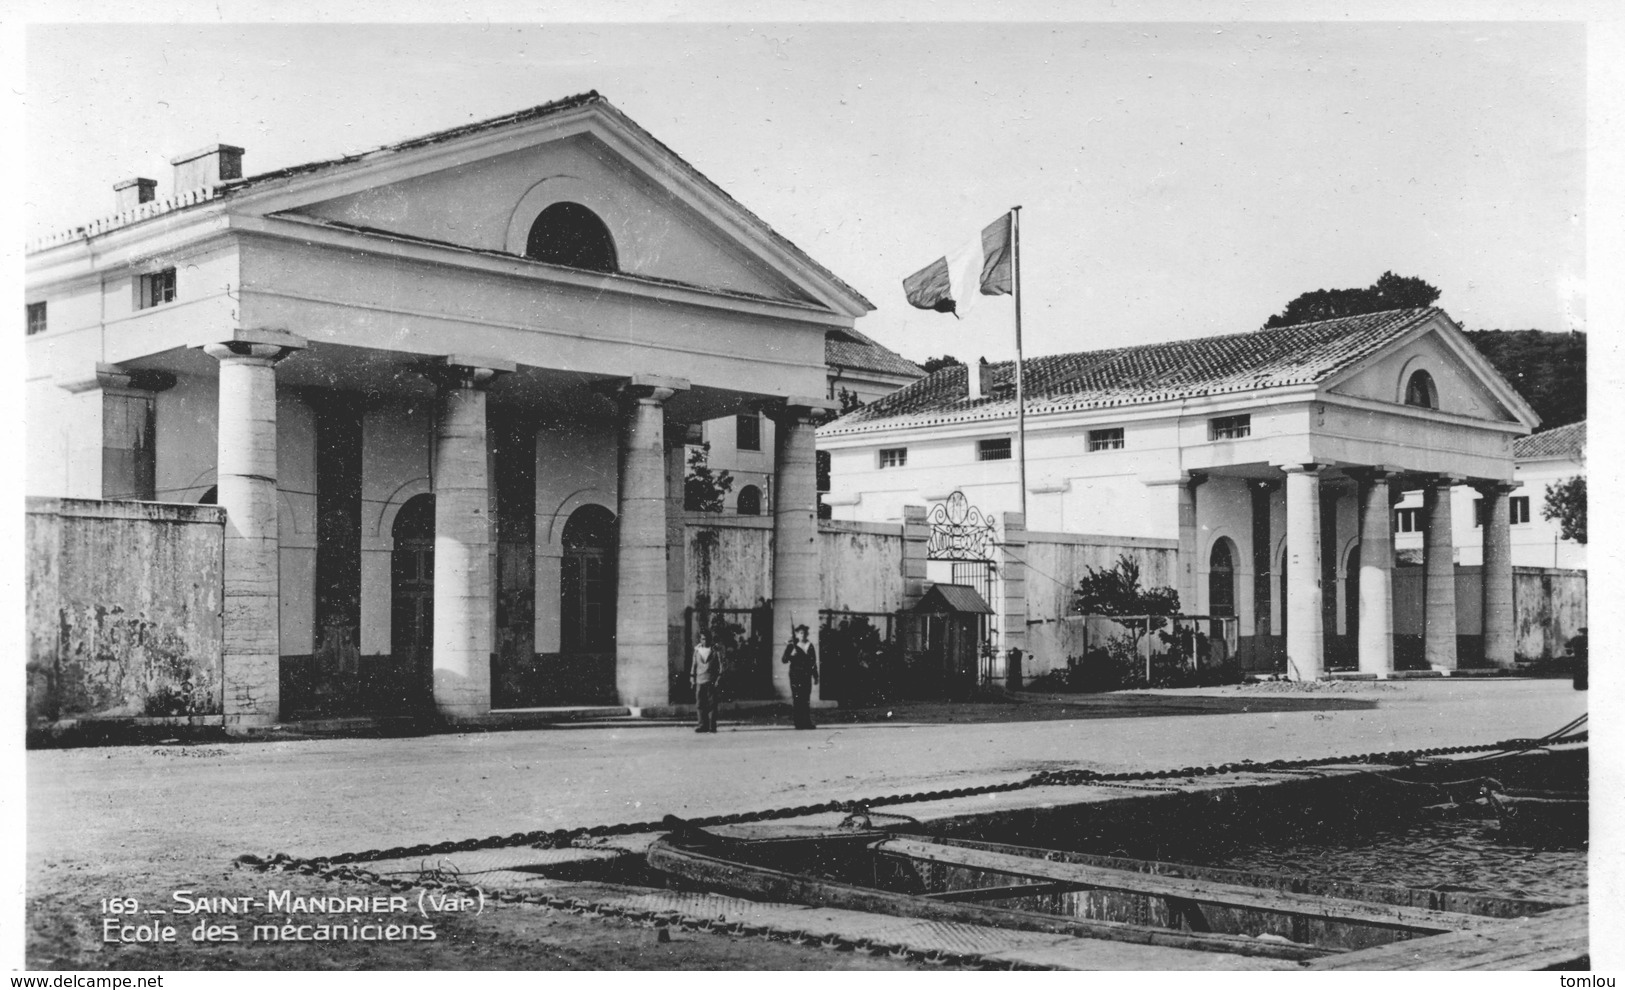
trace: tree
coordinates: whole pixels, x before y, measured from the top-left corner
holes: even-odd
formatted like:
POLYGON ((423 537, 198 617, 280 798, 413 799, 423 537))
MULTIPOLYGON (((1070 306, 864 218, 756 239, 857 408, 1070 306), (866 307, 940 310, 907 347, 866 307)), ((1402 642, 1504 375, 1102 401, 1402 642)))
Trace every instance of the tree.
POLYGON ((866 405, 856 393, 841 386, 838 393, 838 399, 840 406, 840 414, 843 415, 866 405))
POLYGON ((1575 476, 1547 486, 1541 515, 1545 520, 1559 522, 1561 538, 1583 544, 1587 543, 1587 508, 1586 479, 1582 476, 1575 476))
POLYGON ((1397 309, 1425 308, 1433 305, 1442 291, 1419 278, 1399 276, 1387 270, 1373 285, 1365 288, 1337 289, 1318 289, 1302 294, 1289 302, 1281 313, 1272 315, 1264 325, 1264 329, 1292 326, 1305 323, 1397 309))
POLYGON ((963 362, 949 354, 930 358, 920 365, 929 375, 944 368, 956 366, 963 366, 963 362))
POLYGON ((1141 589, 1139 564, 1125 553, 1120 556, 1112 569, 1101 571, 1089 566, 1073 596, 1073 612, 1109 616, 1168 616, 1178 614, 1180 605, 1177 592, 1171 587, 1141 589))
POLYGON ((689 511, 722 512, 725 497, 732 489, 734 483, 730 472, 725 469, 715 473, 708 467, 709 442, 704 442, 690 453, 684 487, 684 508, 689 511))
POLYGON ((1541 418, 1540 431, 1585 420, 1587 413, 1587 338, 1583 332, 1472 330, 1464 333, 1475 347, 1524 398, 1541 418))

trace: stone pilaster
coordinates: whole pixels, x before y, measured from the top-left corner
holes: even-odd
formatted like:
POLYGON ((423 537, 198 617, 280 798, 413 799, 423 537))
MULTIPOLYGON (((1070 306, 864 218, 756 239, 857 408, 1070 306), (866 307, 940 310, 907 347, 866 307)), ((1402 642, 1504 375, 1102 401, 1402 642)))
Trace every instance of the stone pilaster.
POLYGON ((913 607, 925 593, 930 530, 926 507, 910 505, 903 508, 902 535, 903 541, 901 571, 903 585, 902 606, 905 610, 913 607))
POLYGON ((1025 583, 1027 546, 1025 515, 1017 512, 1004 512, 1002 520, 1002 534, 1000 570, 1003 599, 1001 611, 1002 641, 999 645, 1005 652, 1012 648, 1020 648, 1025 654, 1027 646, 1026 634, 1027 602, 1025 583))
POLYGON ((490 668, 493 649, 493 529, 486 390, 499 374, 514 370, 513 364, 491 359, 453 356, 420 366, 420 370, 438 384, 439 394, 432 475, 435 503, 434 606, 433 628, 433 695, 436 712, 451 721, 487 715, 491 705, 490 668))
POLYGON ((815 645, 819 640, 821 595, 816 511, 815 420, 830 407, 821 399, 792 399, 769 412, 775 423, 775 448, 773 594, 773 680, 778 698, 791 699, 788 668, 779 661, 779 653, 790 640, 794 625, 807 625, 815 645))
POLYGON ((1424 609, 1424 657, 1433 670, 1450 671, 1457 667, 1457 634, 1456 591, 1451 494, 1455 478, 1437 477, 1426 481, 1424 488, 1424 512, 1426 523, 1424 538, 1424 572, 1425 586, 1424 609))
POLYGON ((1177 488, 1178 496, 1178 584, 1177 589, 1182 613, 1199 614, 1203 611, 1199 606, 1200 540, 1197 510, 1197 489, 1207 478, 1202 472, 1187 472, 1180 478, 1177 488))
POLYGON ((1295 680, 1317 680, 1324 674, 1324 652, 1321 575, 1320 487, 1319 466, 1314 464, 1294 464, 1283 467, 1286 477, 1287 599, 1285 604, 1287 620, 1286 648, 1288 678, 1295 680))
POLYGON ((226 512, 223 555, 224 575, 223 712, 228 730, 270 725, 280 717, 280 635, 276 364, 305 345, 304 339, 279 331, 238 331, 232 339, 204 347, 219 363, 218 394, 217 504, 226 512))
POLYGON ((1492 666, 1511 669, 1515 662, 1515 638, 1513 572, 1510 532, 1510 494, 1517 485, 1493 481, 1474 484, 1482 499, 1482 630, 1485 661, 1492 666))
POLYGON ((1357 579, 1357 593, 1359 597, 1359 624, 1356 632, 1359 668, 1361 672, 1386 677, 1394 672, 1392 574, 1393 552, 1390 474, 1380 469, 1358 472, 1360 507, 1360 567, 1357 579))
POLYGON ((617 633, 616 686, 621 703, 635 710, 670 703, 669 597, 667 559, 669 487, 667 477, 668 449, 665 440, 665 401, 689 386, 685 380, 639 375, 616 385, 621 418, 618 482, 617 633))

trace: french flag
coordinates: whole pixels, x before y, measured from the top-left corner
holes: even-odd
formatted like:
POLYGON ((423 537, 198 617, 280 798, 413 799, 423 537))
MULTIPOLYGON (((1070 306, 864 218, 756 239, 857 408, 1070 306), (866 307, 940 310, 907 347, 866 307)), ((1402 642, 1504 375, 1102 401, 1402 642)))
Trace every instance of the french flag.
POLYGON ((968 311, 980 295, 1012 294, 1012 239, 1013 213, 1007 213, 983 229, 979 236, 956 251, 935 261, 904 279, 903 285, 909 303, 916 308, 954 313, 957 317, 968 311))

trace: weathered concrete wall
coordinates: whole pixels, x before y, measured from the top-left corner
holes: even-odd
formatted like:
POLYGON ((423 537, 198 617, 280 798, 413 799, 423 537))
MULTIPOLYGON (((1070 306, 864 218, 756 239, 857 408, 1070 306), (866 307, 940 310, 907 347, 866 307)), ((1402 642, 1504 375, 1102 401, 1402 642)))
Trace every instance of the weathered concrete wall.
MULTIPOLYGON (((1588 584, 1586 571, 1514 566, 1514 603, 1515 657, 1525 660, 1546 659, 1564 655, 1567 641, 1587 625, 1588 584)), ((1403 636, 1420 636, 1423 632, 1423 594, 1422 567, 1401 567, 1394 570, 1394 633, 1403 636)), ((1481 567, 1456 567, 1456 588, 1458 635, 1464 637, 1482 636, 1482 586, 1481 567)))
POLYGON ((860 612, 892 612, 904 606, 902 572, 903 546, 900 523, 864 523, 845 521, 822 521, 820 525, 819 545, 822 575, 822 602, 824 608, 860 612))
MULTIPOLYGON (((687 548, 687 600, 692 604, 705 600, 714 608, 749 608, 772 598, 772 519, 691 513, 686 516, 687 548)), ((819 536, 822 608, 862 612, 893 612, 903 606, 901 524, 840 522, 820 521, 819 536)))
POLYGON ((1026 552, 1027 624, 1027 657, 1023 664, 1023 674, 1031 677, 1065 665, 1068 655, 1081 655, 1083 624, 1067 621, 1074 589, 1089 567, 1108 571, 1126 554, 1140 565, 1142 587, 1174 586, 1176 579, 1177 540, 1035 532, 1028 532, 1026 552))
POLYGON ((213 506, 44 498, 30 498, 27 506, 28 712, 31 722, 73 719, 218 716, 222 711, 222 546, 224 511, 213 506))

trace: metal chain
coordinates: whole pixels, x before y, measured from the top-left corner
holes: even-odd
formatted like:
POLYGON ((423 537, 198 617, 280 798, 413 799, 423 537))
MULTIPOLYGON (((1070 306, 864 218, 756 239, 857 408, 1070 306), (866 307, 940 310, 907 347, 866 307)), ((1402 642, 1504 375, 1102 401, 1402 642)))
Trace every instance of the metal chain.
MULTIPOLYGON (((882 805, 910 804, 1008 792, 1036 787, 1091 785, 1120 786, 1134 782, 1249 772, 1293 771, 1332 764, 1411 764, 1439 757, 1472 753, 1520 753, 1556 744, 1576 744, 1588 741, 1588 731, 1563 735, 1562 731, 1537 739, 1512 739, 1489 745, 1444 747, 1336 757, 1258 762, 1247 760, 1211 766, 1147 771, 1103 772, 1085 769, 1039 771, 1020 781, 899 794, 688 819, 689 824, 699 828, 803 817, 821 813, 857 813, 882 805)), ((267 857, 242 855, 236 865, 261 871, 295 872, 328 880, 368 883, 402 891, 423 887, 476 894, 475 885, 431 878, 412 880, 385 877, 353 864, 521 846, 545 849, 568 847, 579 839, 664 831, 663 822, 646 821, 516 833, 303 858, 277 853, 267 857)), ((527 903, 574 913, 626 919, 656 927, 671 925, 738 936, 757 936, 844 951, 861 951, 929 964, 1001 969, 1046 969, 989 958, 976 953, 927 952, 861 938, 819 937, 800 930, 725 922, 674 912, 651 912, 577 898, 566 899, 541 893, 498 891, 491 896, 502 903, 527 903)))

